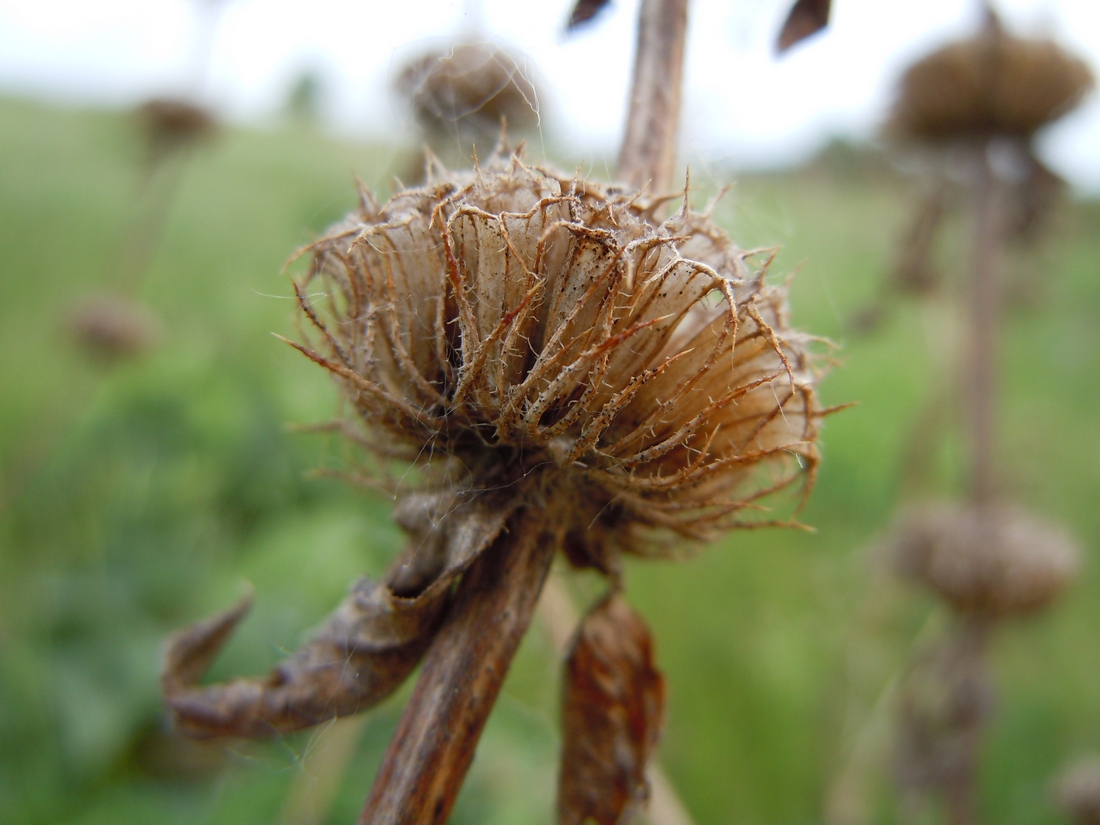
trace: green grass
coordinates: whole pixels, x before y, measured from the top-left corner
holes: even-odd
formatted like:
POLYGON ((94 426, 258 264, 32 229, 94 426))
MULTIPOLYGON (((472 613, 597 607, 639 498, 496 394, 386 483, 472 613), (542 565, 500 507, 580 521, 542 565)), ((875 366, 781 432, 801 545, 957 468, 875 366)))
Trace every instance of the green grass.
MULTIPOLYGON (((268 333, 296 334, 284 261, 354 203, 353 172, 377 185, 401 158, 391 148, 341 144, 303 129, 226 132, 192 157, 138 292, 164 324, 158 349, 110 369, 78 352, 65 332, 65 313, 84 294, 122 284, 118 266, 128 225, 151 206, 137 202, 141 155, 129 121, 117 114, 61 111, 9 99, 0 102, 0 432, 0 823, 276 822, 291 786, 310 771, 311 733, 196 755, 178 750, 162 733, 157 679, 160 645, 170 631, 230 602, 250 580, 258 606, 217 667, 218 674, 264 671, 333 606, 356 575, 380 572, 401 541, 383 499, 307 475, 310 468, 341 465, 342 447, 328 438, 288 434, 285 424, 323 420, 337 409, 337 392, 325 375, 268 333)), ((792 296, 795 323, 844 345, 820 390, 826 403, 860 402, 827 422, 819 484, 803 517, 817 532, 759 531, 734 535, 690 561, 631 563, 628 596, 652 624, 670 690, 670 715, 660 757, 699 824, 823 822, 824 801, 872 716, 872 708, 935 607, 871 565, 868 544, 886 525, 903 489, 905 444, 930 392, 947 381, 939 354, 948 331, 928 324, 929 312, 903 304, 877 336, 850 340, 843 323, 873 295, 909 201, 907 185, 879 167, 820 164, 797 173, 742 179, 715 215, 743 246, 782 244, 775 275, 799 269, 792 296)), ((1035 301, 1012 316, 1004 354, 1003 464, 1018 498, 1070 526, 1092 557, 1100 534, 1099 323, 1100 205, 1078 204, 1056 242, 1039 258, 1010 257, 1013 268, 1034 267, 1035 301)), ((1090 566, 1070 594, 1049 615, 1004 631, 994 647, 1002 699, 983 767, 982 806, 990 821, 1010 825, 1058 822, 1047 801, 1046 782, 1064 759, 1100 744, 1100 704, 1094 653, 1100 646, 1100 582, 1090 566)), ((524 644, 453 817, 455 823, 550 823, 556 778, 558 669, 546 635, 536 629, 524 644)), ((396 720, 406 689, 371 717, 326 822, 352 822, 396 720)), ((881 742, 865 775, 869 804, 891 822, 887 747, 881 742)), ((958 488, 957 438, 932 451, 935 490, 958 488)), ((963 265, 957 237, 945 246, 945 263, 963 265)), ((576 591, 593 594, 598 586, 583 576, 576 591)))

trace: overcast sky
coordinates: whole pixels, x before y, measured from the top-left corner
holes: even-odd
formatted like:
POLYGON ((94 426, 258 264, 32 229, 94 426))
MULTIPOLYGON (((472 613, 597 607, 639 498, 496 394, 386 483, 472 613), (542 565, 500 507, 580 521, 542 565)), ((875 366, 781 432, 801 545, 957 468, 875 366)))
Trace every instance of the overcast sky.
MULTIPOLYGON (((624 115, 637 0, 613 0, 612 10, 585 31, 567 39, 561 32, 569 0, 223 0, 205 74, 200 78, 201 14, 220 4, 211 0, 0 0, 0 90, 75 102, 131 104, 155 94, 196 92, 230 118, 263 121, 278 111, 293 80, 306 70, 318 71, 327 85, 326 115, 338 129, 381 134, 409 126, 408 117, 389 92, 390 78, 408 57, 476 30, 478 39, 494 38, 523 56, 542 93, 540 107, 546 134, 579 160, 598 161, 614 153, 624 115)), ((831 136, 873 136, 903 65, 947 39, 972 31, 978 16, 978 0, 835 0, 831 30, 777 61, 769 50, 790 0, 691 0, 683 137, 685 153, 726 159, 740 166, 777 164, 807 155, 831 136)), ((999 0, 997 6, 1013 29, 1052 35, 1083 57, 1100 73, 1100 0, 999 0)), ((1047 160, 1081 188, 1100 193, 1100 96, 1093 95, 1084 107, 1043 137, 1047 160)))

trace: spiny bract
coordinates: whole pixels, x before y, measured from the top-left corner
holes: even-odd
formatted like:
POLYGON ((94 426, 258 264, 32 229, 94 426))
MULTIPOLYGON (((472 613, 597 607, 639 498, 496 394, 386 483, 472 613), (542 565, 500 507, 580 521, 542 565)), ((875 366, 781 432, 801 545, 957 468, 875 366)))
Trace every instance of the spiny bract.
POLYGON ((704 215, 685 208, 662 224, 652 218, 658 202, 530 165, 511 155, 496 157, 484 168, 460 176, 438 170, 426 186, 400 192, 382 207, 364 192, 361 207, 311 247, 312 265, 298 291, 303 311, 322 334, 308 354, 335 374, 366 425, 361 441, 383 455, 417 459, 433 489, 474 491, 514 484, 565 522, 565 546, 573 562, 609 569, 620 551, 641 551, 657 528, 700 539, 728 527, 763 522, 761 500, 812 475, 818 459, 815 443, 821 412, 812 389, 816 375, 805 335, 788 328, 785 288, 764 284, 763 273, 704 215))

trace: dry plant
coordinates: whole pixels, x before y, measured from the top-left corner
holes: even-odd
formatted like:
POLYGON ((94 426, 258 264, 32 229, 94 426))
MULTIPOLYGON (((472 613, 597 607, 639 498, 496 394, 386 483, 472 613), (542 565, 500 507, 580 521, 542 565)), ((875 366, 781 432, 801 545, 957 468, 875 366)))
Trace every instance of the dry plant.
POLYGON ((1056 526, 1045 522, 1018 507, 999 504, 969 505, 942 503, 912 509, 904 514, 886 548, 895 569, 903 576, 928 588, 950 607, 954 617, 949 633, 918 655, 902 683, 896 769, 902 792, 903 814, 915 822, 931 796, 940 795, 945 802, 951 824, 974 821, 974 798, 980 742, 993 712, 995 684, 988 665, 988 649, 992 631, 1007 619, 1028 616, 1047 607, 1059 596, 1078 569, 1080 553, 1072 539, 1056 526))
POLYGON ((948 209, 956 200, 957 183, 951 179, 961 161, 966 171, 962 190, 972 192, 984 186, 997 191, 991 197, 999 203, 999 243, 1012 243, 1022 250, 1035 249, 1048 233, 1054 216, 1065 199, 1066 184, 1035 155, 1034 137, 1040 129, 1076 108, 1095 85, 1087 65, 1048 39, 1019 37, 1009 33, 988 6, 984 23, 976 35, 945 46, 914 63, 901 78, 895 102, 884 128, 885 137, 921 159, 919 165, 931 180, 917 206, 910 227, 902 234, 892 275, 877 303, 857 316, 855 326, 864 331, 874 327, 895 295, 910 293, 913 285, 921 295, 937 283, 930 262, 948 209))
POLYGON ((566 656, 559 822, 626 823, 647 797, 647 768, 663 727, 664 689, 648 628, 620 594, 622 557, 668 555, 671 539, 708 540, 731 528, 792 523, 789 511, 809 489, 815 473, 821 409, 815 397, 814 339, 789 327, 785 288, 764 283, 768 259, 741 249, 690 203, 662 220, 672 173, 687 0, 644 0, 629 119, 619 167, 620 185, 606 186, 525 162, 519 152, 502 151, 467 173, 432 165, 426 185, 399 191, 384 205, 363 189, 359 208, 307 249, 309 268, 295 289, 307 333, 295 347, 334 376, 355 415, 332 425, 373 456, 360 473, 395 497, 395 519, 409 536, 405 549, 381 581, 361 580, 309 643, 264 678, 201 686, 198 681, 248 607, 248 600, 171 638, 162 682, 176 727, 191 736, 267 736, 361 711, 390 695, 419 663, 422 669, 361 814, 361 823, 445 822, 474 753, 474 748, 558 551, 575 567, 595 569, 610 579, 609 594, 586 613, 566 656), (390 480, 387 467, 402 471, 402 482, 390 480))
MULTIPOLYGON (((1093 80, 1086 66, 1050 41, 1015 37, 1007 32, 989 7, 981 32, 971 38, 947 46, 916 62, 904 75, 886 131, 889 136, 930 149, 958 151, 967 159, 969 200, 973 226, 970 289, 970 339, 967 346, 964 382, 967 389, 968 435, 972 451, 970 481, 972 499, 983 503, 994 498, 993 458, 996 354, 1002 292, 999 256, 1007 235, 1007 216, 1003 207, 1005 184, 994 166, 994 155, 1010 151, 1032 171, 1023 177, 1049 192, 1050 186, 1030 145, 1036 130, 1072 110, 1092 87, 1093 80)), ((935 228, 934 222, 921 243, 920 255, 927 256, 935 228)), ((1042 194, 1032 193, 1033 208, 1044 201, 1042 194)))
POLYGON ((509 133, 520 136, 532 132, 539 124, 538 94, 522 59, 518 60, 503 49, 486 42, 460 42, 445 49, 432 51, 410 61, 395 79, 395 89, 407 102, 429 145, 438 153, 456 144, 465 153, 471 145, 484 156, 494 147, 505 123, 509 133))
MULTIPOLYGON (((981 738, 992 712, 994 687, 986 660, 991 631, 1005 619, 1028 615, 1049 605, 1063 590, 1079 563, 1077 547, 1063 532, 1006 501, 996 469, 996 377, 1003 287, 1000 260, 1011 215, 1004 207, 1006 183, 993 164, 999 151, 1035 165, 1030 141, 1037 129, 1075 107, 1093 83, 1085 66, 1051 42, 1010 36, 990 10, 977 36, 939 49, 906 71, 886 132, 892 137, 966 159, 965 187, 972 227, 967 326, 968 338, 958 356, 969 460, 966 504, 934 504, 902 514, 888 548, 898 571, 929 588, 949 605, 955 618, 950 634, 916 660, 902 683, 897 766, 904 814, 914 820, 932 796, 942 797, 951 825, 974 823, 977 771, 981 738)), ((902 249, 903 265, 921 284, 942 210, 929 200, 902 249)))
POLYGON ((195 103, 181 98, 162 98, 152 98, 135 109, 135 115, 143 135, 150 164, 154 166, 175 152, 213 135, 218 127, 216 119, 209 111, 195 103))
POLYGON ((101 294, 86 298, 74 306, 69 312, 66 325, 74 340, 80 348, 101 360, 111 362, 137 356, 154 346, 161 334, 160 321, 141 303, 121 296, 101 294))

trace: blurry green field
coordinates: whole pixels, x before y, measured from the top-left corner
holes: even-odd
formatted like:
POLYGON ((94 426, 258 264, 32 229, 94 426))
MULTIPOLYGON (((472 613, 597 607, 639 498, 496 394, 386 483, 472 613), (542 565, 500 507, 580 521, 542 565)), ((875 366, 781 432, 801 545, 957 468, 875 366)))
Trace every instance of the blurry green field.
MULTIPOLYGON (((1 823, 279 823, 290 789, 316 783, 314 760, 332 745, 310 733, 265 744, 182 752, 162 732, 157 679, 160 643, 169 631, 226 605, 252 581, 258 604, 216 673, 262 672, 303 638, 361 573, 379 573, 401 541, 382 498, 306 475, 313 467, 341 465, 342 445, 323 437, 289 434, 285 425, 323 420, 337 410, 337 392, 323 373, 268 333, 296 334, 284 261, 354 203, 353 173, 387 191, 385 172, 403 161, 389 148, 339 144, 300 127, 265 132, 230 131, 194 155, 139 293, 164 323, 160 347, 138 360, 110 369, 74 349, 63 319, 80 296, 110 287, 140 180, 140 150, 130 122, 121 115, 67 112, 0 100, 0 809, 1 823)), ((825 403, 860 402, 827 422, 819 484, 802 517, 817 533, 762 531, 738 534, 687 563, 635 562, 628 569, 628 596, 653 625, 672 703, 660 758, 698 823, 819 823, 839 778, 861 788, 877 822, 892 822, 888 746, 873 710, 916 637, 943 621, 931 601, 895 583, 871 563, 868 546, 899 500, 907 438, 931 390, 948 382, 931 355, 944 341, 920 306, 903 304, 874 338, 849 339, 843 322, 873 296, 909 200, 905 183, 858 161, 834 159, 798 173, 744 179, 718 207, 717 216, 743 246, 782 244, 775 277, 799 269, 792 296, 795 324, 840 342, 839 364, 820 386, 825 403)), ((1004 466, 1017 497, 1071 527, 1095 561, 1100 531, 1100 204, 1077 204, 1054 243, 1032 262, 1027 299, 1013 316, 1005 354, 1004 466)), ((1059 822, 1048 801, 1047 781, 1065 759, 1100 746, 1100 578, 1091 564, 1067 598, 1045 617, 1005 631, 994 648, 1002 701, 982 772, 982 806, 989 822, 1017 825, 1059 822)), ((558 667, 545 633, 536 626, 522 649, 452 820, 456 823, 551 823, 556 778, 558 667)), ((371 714, 324 823, 352 823, 398 715, 404 692, 371 714)), ((933 454, 940 492, 958 486, 952 440, 933 454)), ((574 577, 577 594, 595 595, 598 582, 574 577)))

